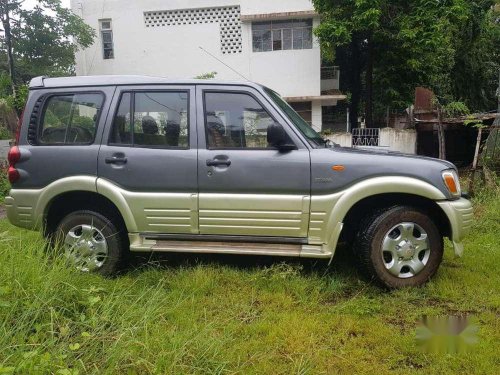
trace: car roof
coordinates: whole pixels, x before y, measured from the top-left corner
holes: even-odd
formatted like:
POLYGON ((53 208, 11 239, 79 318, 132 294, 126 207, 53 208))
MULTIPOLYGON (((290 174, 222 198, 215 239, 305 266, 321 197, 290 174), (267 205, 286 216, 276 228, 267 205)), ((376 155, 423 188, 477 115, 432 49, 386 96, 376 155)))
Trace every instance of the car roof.
POLYGON ((158 84, 181 85, 197 85, 201 84, 218 85, 243 85, 257 88, 262 86, 258 84, 248 81, 227 81, 208 79, 199 79, 177 80, 163 77, 159 77, 140 75, 98 75, 94 76, 83 76, 61 77, 52 78, 41 76, 33 78, 30 82, 29 89, 54 88, 74 87, 97 86, 135 85, 154 85, 158 84))

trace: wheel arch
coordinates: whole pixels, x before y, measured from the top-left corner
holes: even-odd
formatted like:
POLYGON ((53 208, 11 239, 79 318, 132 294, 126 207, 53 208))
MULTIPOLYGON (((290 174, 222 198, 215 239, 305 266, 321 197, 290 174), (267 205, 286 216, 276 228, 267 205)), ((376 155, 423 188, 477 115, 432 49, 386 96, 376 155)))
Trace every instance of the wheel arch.
POLYGON ((128 227, 120 210, 110 199, 96 192, 87 190, 69 190, 54 196, 47 204, 44 211, 44 234, 46 235, 54 232, 59 222, 67 215, 72 212, 80 210, 93 210, 108 216, 118 225, 128 231, 128 227))
POLYGON ((361 219, 369 213, 379 209, 395 206, 410 206, 422 211, 431 217, 443 237, 451 237, 451 225, 447 216, 440 206, 433 200, 420 195, 405 193, 383 193, 363 198, 358 201, 348 210, 343 219, 343 229, 340 236, 340 241, 348 242, 352 242, 356 233, 358 232, 361 219))
POLYGON ((443 210, 436 202, 441 200, 445 200, 446 196, 436 187, 424 181, 415 178, 402 176, 386 176, 373 178, 359 182, 334 197, 335 202, 329 216, 327 228, 337 228, 340 224, 342 231, 333 230, 326 238, 326 244, 329 249, 334 250, 339 240, 349 240, 349 235, 359 223, 359 218, 367 214, 368 210, 392 206, 399 204, 413 204, 417 208, 427 210, 433 217, 443 236, 449 237, 451 232, 449 220, 443 210))

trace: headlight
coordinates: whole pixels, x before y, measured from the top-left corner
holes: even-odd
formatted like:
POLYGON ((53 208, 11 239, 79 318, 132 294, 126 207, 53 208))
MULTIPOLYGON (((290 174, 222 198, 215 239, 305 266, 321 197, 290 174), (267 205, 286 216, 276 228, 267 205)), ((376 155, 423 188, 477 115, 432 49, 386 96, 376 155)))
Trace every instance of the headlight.
POLYGON ((457 174, 455 170, 447 170, 442 173, 443 180, 448 190, 454 198, 455 197, 460 197, 461 195, 461 191, 459 179, 457 174))

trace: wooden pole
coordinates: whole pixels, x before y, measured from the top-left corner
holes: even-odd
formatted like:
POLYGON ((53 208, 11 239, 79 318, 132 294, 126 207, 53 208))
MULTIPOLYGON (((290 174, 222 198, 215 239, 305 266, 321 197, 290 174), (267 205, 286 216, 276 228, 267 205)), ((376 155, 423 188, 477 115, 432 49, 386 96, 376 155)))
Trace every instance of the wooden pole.
POLYGON ((472 168, 474 170, 476 170, 478 162, 479 153, 481 140, 482 138, 482 127, 480 127, 478 131, 478 135, 477 138, 475 151, 472 168))
POLYGON ((442 121, 442 114, 441 109, 442 108, 438 107, 438 137, 439 157, 441 159, 446 159, 446 151, 445 136, 442 121))
POLYGON ((480 146, 482 137, 482 128, 481 126, 478 130, 478 134, 476 144, 474 156, 471 173, 470 172, 469 189, 469 194, 473 195, 474 191, 474 186, 476 178, 476 173, 479 155, 480 146))

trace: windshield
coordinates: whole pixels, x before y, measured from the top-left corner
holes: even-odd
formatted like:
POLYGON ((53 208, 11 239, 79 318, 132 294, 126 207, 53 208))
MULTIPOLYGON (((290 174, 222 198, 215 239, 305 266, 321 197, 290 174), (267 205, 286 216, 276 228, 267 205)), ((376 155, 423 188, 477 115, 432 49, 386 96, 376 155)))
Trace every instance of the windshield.
POLYGON ((321 146, 324 147, 326 143, 324 139, 313 128, 285 101, 281 98, 279 94, 270 89, 266 88, 264 89, 272 99, 282 110, 286 114, 289 119, 295 126, 307 139, 312 146, 315 147, 321 146))

